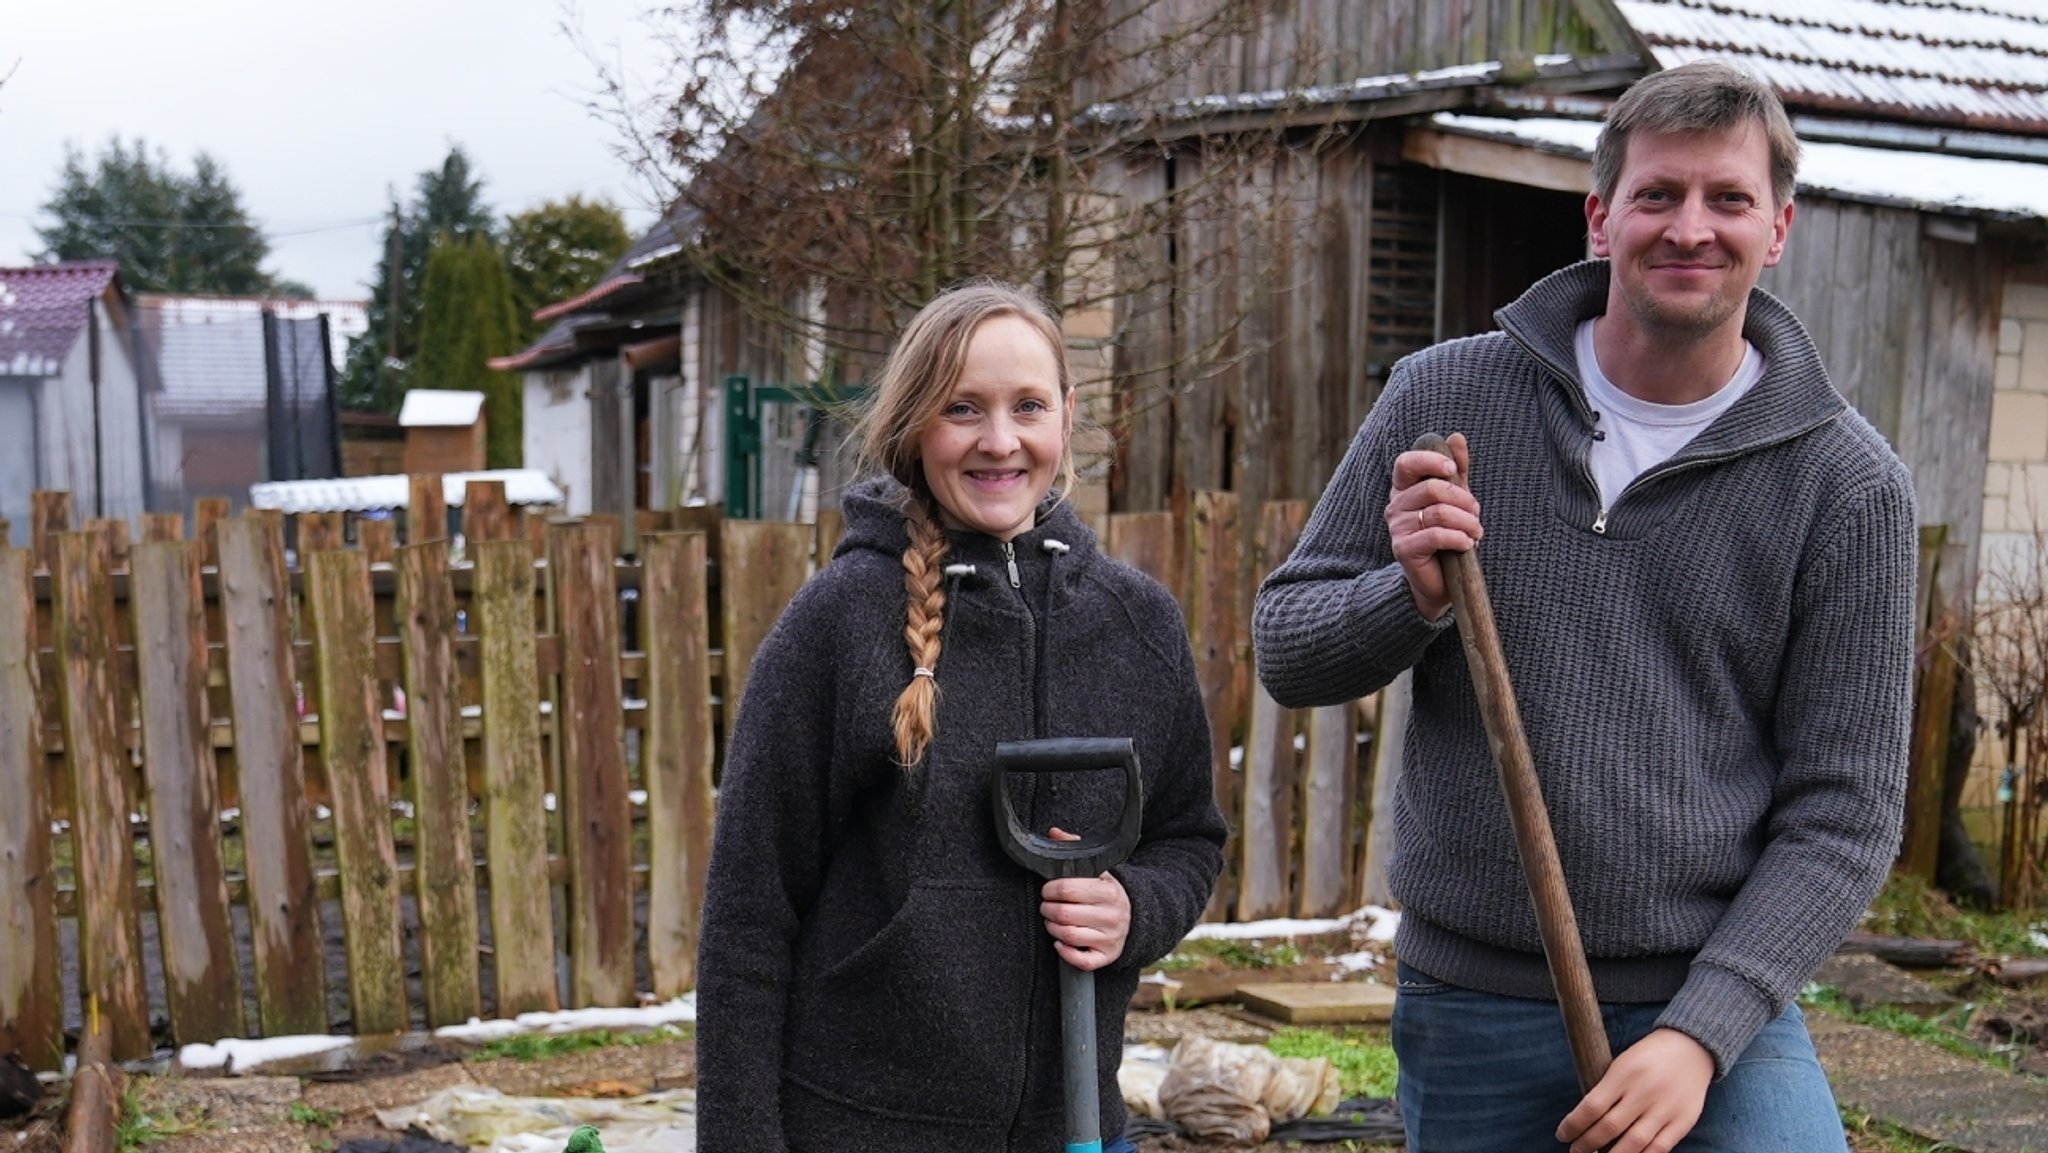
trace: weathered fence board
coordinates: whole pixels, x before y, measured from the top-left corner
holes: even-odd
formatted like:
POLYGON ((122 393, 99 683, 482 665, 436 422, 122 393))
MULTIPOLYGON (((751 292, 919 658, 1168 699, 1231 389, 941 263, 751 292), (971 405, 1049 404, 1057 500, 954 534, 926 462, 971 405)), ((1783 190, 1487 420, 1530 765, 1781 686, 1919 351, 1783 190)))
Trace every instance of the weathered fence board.
POLYGON ((343 516, 338 512, 300 513, 295 519, 297 527, 297 551, 302 569, 306 567, 306 558, 313 554, 344 547, 343 516))
POLYGON ((729 521, 723 525, 721 547, 721 607, 723 614, 724 659, 721 692, 724 732, 729 739, 753 655, 781 612, 804 581, 813 537, 810 526, 763 522, 729 521))
POLYGON ((644 538, 642 624, 648 667, 647 689, 650 711, 643 774, 648 794, 650 865, 648 932, 654 991, 659 997, 677 996, 694 985, 698 929, 712 827, 714 734, 711 724, 709 624, 705 535, 660 533, 644 538))
POLYGON ((31 497, 32 548, 36 556, 38 567, 54 574, 55 568, 55 538, 57 534, 73 530, 73 519, 71 493, 63 491, 35 490, 31 497))
POLYGON ((208 1043, 245 1034, 238 964, 233 939, 215 762, 209 738, 208 661, 203 598, 197 548, 178 539, 145 542, 132 554, 130 596, 137 637, 137 676, 154 888, 172 1033, 179 1043, 208 1043))
POLYGON ((393 561, 395 546, 395 531, 394 522, 388 519, 367 519, 356 522, 357 546, 371 565, 389 564, 393 561))
POLYGON ((544 804, 545 781, 536 697, 535 580, 532 553, 526 541, 516 538, 486 540, 473 546, 476 565, 475 618, 481 629, 482 661, 481 684, 484 730, 486 847, 497 1011, 501 1016, 559 1009, 544 804))
MULTIPOLYGON (((1211 725, 1213 784, 1218 805, 1233 828, 1239 828, 1238 791, 1230 759, 1235 711, 1233 695, 1237 670, 1238 500, 1233 493, 1204 491, 1192 496, 1186 557, 1189 577, 1189 623, 1196 667, 1211 725)), ((1224 919, 1233 902, 1237 870, 1227 865, 1208 910, 1209 919, 1224 919)))
POLYGON ((359 552, 329 551, 307 557, 307 607, 315 646, 322 755, 329 782, 354 1033, 363 1034, 399 1033, 409 1026, 399 905, 399 882, 392 827, 389 769, 382 717, 382 690, 372 650, 360 640, 372 634, 374 606, 366 559, 359 552))
POLYGON ((599 523, 551 525, 548 535, 548 585, 561 647, 561 689, 557 732, 561 750, 565 850, 570 870, 570 1001, 574 1007, 630 1005, 633 993, 630 814, 622 727, 615 722, 622 709, 622 686, 617 672, 620 644, 613 562, 613 530, 599 523))
POLYGON ((40 676, 30 622, 34 620, 33 551, 0 548, 0 622, 14 622, 0 626, 0 795, 9 801, 0 807, 0 1051, 16 1051, 33 1070, 60 1070, 64 1048, 60 959, 54 905, 56 882, 50 839, 50 816, 44 790, 46 775, 38 692, 40 676))
POLYGON ((473 548, 477 543, 510 539, 516 535, 510 507, 506 501, 504 481, 471 481, 465 484, 462 512, 463 534, 467 545, 473 548))
POLYGON ((197 499, 194 505, 193 539, 202 545, 202 567, 218 567, 218 552, 215 526, 230 515, 231 509, 229 501, 224 498, 209 497, 197 499))
POLYGON ((173 513, 144 513, 142 520, 142 543, 182 540, 184 535, 184 521, 181 514, 173 513))
POLYGON ((304 770, 295 691, 289 596, 280 529, 276 519, 247 515, 214 523, 238 776, 259 1018, 266 1035, 326 1032, 324 973, 316 890, 307 837, 304 770))
POLYGON ((1180 535, 1176 531, 1176 518, 1172 512, 1161 511, 1113 515, 1108 520, 1104 546, 1108 555, 1158 579, 1185 608, 1188 604, 1188 591, 1176 545, 1180 535))
MULTIPOLYGON (((1250 688, 1251 710, 1242 764, 1239 886, 1235 910, 1238 920, 1254 920, 1283 916, 1289 913, 1297 774, 1295 713, 1277 703, 1256 679, 1250 688)), ((1306 520, 1307 508, 1303 502, 1270 502, 1261 507, 1256 544, 1258 555, 1254 584, 1290 553, 1306 520)))
POLYGON ((401 547, 397 555, 399 627, 403 642, 410 760, 416 827, 414 845, 422 959, 422 980, 429 1028, 462 1023, 480 1012, 477 911, 459 681, 454 655, 455 603, 448 576, 449 548, 444 539, 401 547))
POLYGON ((54 535, 53 614, 61 672, 65 753, 72 790, 72 839, 80 899, 81 993, 106 1017, 117 1061, 146 1057, 152 1049, 138 925, 127 755, 119 734, 119 692, 111 654, 113 605, 101 534, 62 532, 54 535))
POLYGON ((1356 705, 1348 703, 1309 709, 1304 760, 1300 844, 1300 882, 1295 915, 1311 918, 1335 916, 1348 910, 1352 886, 1354 783, 1356 778, 1358 722, 1356 705))
POLYGON ((408 505, 406 511, 406 544, 418 544, 446 538, 448 521, 444 487, 441 474, 410 474, 408 480, 408 505))

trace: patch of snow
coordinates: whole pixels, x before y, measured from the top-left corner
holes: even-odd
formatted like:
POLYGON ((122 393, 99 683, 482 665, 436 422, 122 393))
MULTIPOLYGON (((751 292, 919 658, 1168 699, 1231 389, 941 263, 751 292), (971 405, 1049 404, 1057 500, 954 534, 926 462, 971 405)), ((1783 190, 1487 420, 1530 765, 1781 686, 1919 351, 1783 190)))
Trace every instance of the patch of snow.
POLYGON ((1273 919, 1260 921, 1229 923, 1207 922, 1196 925, 1187 935, 1187 939, 1261 939, 1326 934, 1346 929, 1362 923, 1366 926, 1366 940, 1376 942, 1392 941, 1399 919, 1399 913, 1377 906, 1368 905, 1342 917, 1317 919, 1273 919))
POLYGON ((212 1044, 196 1043, 185 1045, 178 1050, 178 1064, 187 1069, 225 1069, 232 1072, 247 1071, 271 1062, 328 1051, 352 1045, 354 1038, 346 1036, 310 1035, 288 1035, 254 1040, 230 1038, 212 1044))
POLYGON ((473 1017, 466 1025, 441 1027, 433 1035, 461 1041, 480 1042, 508 1036, 532 1033, 564 1033, 599 1029, 644 1028, 694 1021, 696 1017, 695 993, 691 992, 664 1004, 635 1008, 594 1008, 522 1014, 513 1019, 485 1021, 473 1017))
POLYGON ((545 811, 550 812, 556 811, 557 807, 557 799, 555 794, 551 792, 544 794, 543 802, 545 811))
POLYGON ((1380 954, 1370 951, 1361 951, 1328 958, 1329 963, 1338 967, 1345 972, 1357 972, 1375 969, 1381 964, 1383 959, 1380 954))
POLYGON ((2048 933, 2044 933, 2039 927, 2032 929, 2029 934, 2031 943, 2036 947, 2048 951, 2048 933))
POLYGON ((636 806, 646 806, 648 799, 648 792, 644 789, 631 789, 628 795, 629 803, 636 806))

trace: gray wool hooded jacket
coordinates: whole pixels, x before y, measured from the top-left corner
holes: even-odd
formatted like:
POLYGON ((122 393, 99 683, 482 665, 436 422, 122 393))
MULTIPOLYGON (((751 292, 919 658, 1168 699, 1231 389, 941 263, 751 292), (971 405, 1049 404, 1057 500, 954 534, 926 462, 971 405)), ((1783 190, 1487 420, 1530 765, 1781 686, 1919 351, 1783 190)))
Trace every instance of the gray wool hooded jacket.
POLYGON ((1575 326, 1606 309, 1608 264, 1597 260, 1555 272, 1496 315, 1502 331, 1441 344, 1403 360, 1322 497, 1294 553, 1260 588, 1253 623, 1260 677, 1277 701, 1294 707, 1340 702, 1375 690, 1412 665, 1414 698, 1395 808, 1391 885, 1405 912, 1395 947, 1404 962, 1451 984, 1512 996, 1555 998, 1453 613, 1431 623, 1416 610, 1383 519, 1394 459, 1425 432, 1466 432, 1486 535, 1477 548, 1600 999, 1668 1003, 1659 1021, 1701 1041, 1722 1074, 1855 924, 1884 878, 1899 841, 1909 725, 1917 530, 1910 476, 1879 434, 1836 394, 1802 325, 1768 293, 1751 292, 1743 335, 1767 357, 1763 380, 1675 457, 1643 474, 1604 510, 1587 463, 1595 420, 1575 371, 1575 326))
MULTIPOLYGON (((1210 733, 1179 606, 1157 582, 1098 553, 1093 536, 1066 504, 1041 510, 1038 525, 1006 547, 986 535, 952 532, 934 742, 924 762, 909 774, 895 763, 891 708, 913 672, 905 641, 903 488, 871 479, 845 493, 846 532, 830 564, 805 584, 753 661, 721 782, 699 953, 697 1049, 699 1146, 708 1153, 1056 1151, 1065 1143, 1057 960, 1038 909, 1041 880, 1006 857, 996 836, 990 790, 997 741, 1052 736, 1133 737, 1143 773, 1143 837, 1129 860, 1112 870, 1131 898, 1131 927, 1122 957, 1096 974, 1102 1132, 1113 1139, 1126 1120, 1118 1083, 1124 1012, 1142 967, 1169 953, 1201 915, 1220 870, 1225 825, 1213 797, 1210 733)), ((1085 772, 1013 778, 1012 805, 1032 825, 1107 835, 1123 808, 1121 774, 1085 772)))

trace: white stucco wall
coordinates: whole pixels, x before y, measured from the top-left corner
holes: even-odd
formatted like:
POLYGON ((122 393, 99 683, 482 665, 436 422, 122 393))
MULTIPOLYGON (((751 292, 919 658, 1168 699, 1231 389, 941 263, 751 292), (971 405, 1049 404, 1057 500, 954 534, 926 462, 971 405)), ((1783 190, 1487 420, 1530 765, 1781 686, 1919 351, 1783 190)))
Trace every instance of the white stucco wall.
POLYGON ((525 466, 545 471, 567 495, 563 511, 569 515, 588 515, 591 511, 592 481, 590 383, 587 368, 567 371, 531 371, 524 373, 523 398, 523 449, 525 466))

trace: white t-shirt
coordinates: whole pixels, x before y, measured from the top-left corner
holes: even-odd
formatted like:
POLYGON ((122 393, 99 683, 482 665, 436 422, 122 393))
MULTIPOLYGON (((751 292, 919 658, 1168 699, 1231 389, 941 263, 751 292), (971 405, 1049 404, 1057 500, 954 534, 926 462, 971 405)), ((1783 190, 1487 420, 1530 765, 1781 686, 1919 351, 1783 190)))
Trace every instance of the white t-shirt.
POLYGON ((1677 453, 1737 401, 1764 375, 1765 359, 1755 346, 1745 342, 1745 353, 1733 376, 1721 389, 1697 401, 1673 406, 1651 402, 1626 394, 1604 375, 1598 363, 1594 341, 1594 320, 1582 321, 1576 332, 1576 363, 1596 418, 1597 435, 1593 443, 1589 462, 1599 488, 1602 507, 1607 509, 1634 479, 1677 453))

